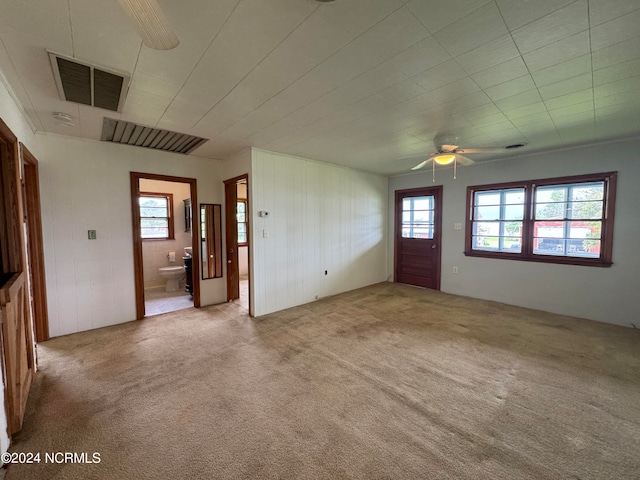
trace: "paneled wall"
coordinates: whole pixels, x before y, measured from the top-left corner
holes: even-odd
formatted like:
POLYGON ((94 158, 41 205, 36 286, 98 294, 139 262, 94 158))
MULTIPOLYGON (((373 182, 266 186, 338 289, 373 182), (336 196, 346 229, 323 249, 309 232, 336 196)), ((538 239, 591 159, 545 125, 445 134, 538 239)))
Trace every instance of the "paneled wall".
MULTIPOLYGON (((509 160, 458 168, 457 180, 452 180, 452 169, 442 168, 436 169, 436 182, 443 185, 442 291, 622 325, 640 327, 638 313, 640 309, 638 299, 640 260, 638 253, 640 233, 640 217, 638 210, 640 199, 640 139, 519 157, 509 160), (613 267, 605 268, 525 262, 464 256, 464 230, 454 230, 454 223, 465 223, 467 186, 493 183, 557 177, 618 170, 618 181, 613 250, 613 267), (458 266, 458 274, 453 273, 453 266, 458 266)), ((389 234, 393 239, 393 194, 394 190, 433 185, 431 170, 427 172, 391 177, 389 181, 389 234)), ((389 273, 393 272, 393 242, 389 244, 389 273)))
POLYGON ((167 193, 173 195, 174 240, 142 240, 143 254, 144 284, 145 289, 166 285, 167 280, 159 275, 158 271, 160 267, 183 265, 184 247, 192 247, 192 239, 191 232, 185 232, 184 199, 190 198, 190 185, 183 183, 140 179, 140 192, 167 193), (171 251, 175 252, 175 261, 170 262, 167 254, 171 251))
POLYGON ((294 157, 253 149, 252 154, 252 175, 249 182, 250 198, 252 209, 252 246, 251 260, 255 314, 260 315, 313 301, 317 298, 324 297, 386 280, 387 230, 387 178, 377 175, 294 157), (265 218, 258 215, 260 211, 270 212, 265 218))

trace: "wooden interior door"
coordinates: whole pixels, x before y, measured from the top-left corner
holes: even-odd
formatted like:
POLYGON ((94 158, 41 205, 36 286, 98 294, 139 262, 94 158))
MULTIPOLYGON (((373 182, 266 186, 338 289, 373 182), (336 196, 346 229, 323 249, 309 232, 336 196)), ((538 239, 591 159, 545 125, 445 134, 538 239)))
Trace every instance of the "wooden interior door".
POLYGON ((242 178, 233 178, 224 182, 225 186, 225 233, 226 247, 227 269, 227 301, 231 301, 240 298, 239 275, 238 243, 237 220, 237 182, 242 178))
POLYGON ((6 392, 7 408, 7 421, 10 434, 19 431, 22 427, 26 406, 34 371, 33 346, 31 340, 32 336, 29 319, 29 307, 26 284, 26 276, 24 272, 14 274, 0 289, 0 303, 2 315, 2 340, 5 359, 5 380, 8 387, 6 392))
POLYGON ((395 200, 395 281, 401 283, 439 290, 440 286, 441 254, 441 230, 442 208, 441 202, 442 194, 442 186, 396 191, 395 200))
POLYGON ((20 178, 20 164, 17 139, 4 123, 0 119, 0 184, 1 188, 0 203, 0 257, 1 277, 0 285, 1 345, 2 374, 5 387, 5 403, 8 433, 13 434, 21 429, 28 395, 35 368, 30 304, 27 286, 27 271, 25 240, 23 224, 24 214, 22 185, 20 178))

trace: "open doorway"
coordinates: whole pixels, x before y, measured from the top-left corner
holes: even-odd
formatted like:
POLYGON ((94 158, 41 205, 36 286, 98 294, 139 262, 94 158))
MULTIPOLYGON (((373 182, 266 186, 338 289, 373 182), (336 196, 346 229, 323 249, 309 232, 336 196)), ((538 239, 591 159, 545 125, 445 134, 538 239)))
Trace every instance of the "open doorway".
POLYGON ((225 181, 225 219, 227 262, 227 301, 237 301, 245 310, 250 311, 250 284, 249 280, 250 270, 250 255, 249 214, 250 210, 248 190, 248 174, 225 181))
POLYGON ((131 172, 135 278, 137 318, 200 306, 199 289, 199 259, 197 225, 192 212, 192 205, 197 205, 196 179, 131 172))

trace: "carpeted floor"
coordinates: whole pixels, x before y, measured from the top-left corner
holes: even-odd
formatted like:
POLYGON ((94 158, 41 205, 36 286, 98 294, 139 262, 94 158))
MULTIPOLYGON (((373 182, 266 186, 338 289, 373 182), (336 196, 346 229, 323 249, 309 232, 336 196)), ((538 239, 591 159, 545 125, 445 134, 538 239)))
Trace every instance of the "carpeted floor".
POLYGON ((23 431, 15 436, 11 452, 99 452, 101 463, 10 465, 6 479, 224 479, 277 478, 512 479, 640 479, 640 331, 388 283, 383 283, 253 320, 236 304, 186 310, 108 328, 57 338, 39 346, 40 368, 31 393, 23 431))

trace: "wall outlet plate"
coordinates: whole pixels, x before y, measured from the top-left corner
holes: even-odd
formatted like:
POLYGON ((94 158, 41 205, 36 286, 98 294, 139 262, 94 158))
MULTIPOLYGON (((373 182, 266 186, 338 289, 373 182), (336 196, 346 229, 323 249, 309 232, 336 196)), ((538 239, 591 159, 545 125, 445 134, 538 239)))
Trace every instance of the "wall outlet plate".
POLYGON ((88 230, 88 238, 89 240, 93 240, 97 239, 97 235, 96 230, 88 230))

